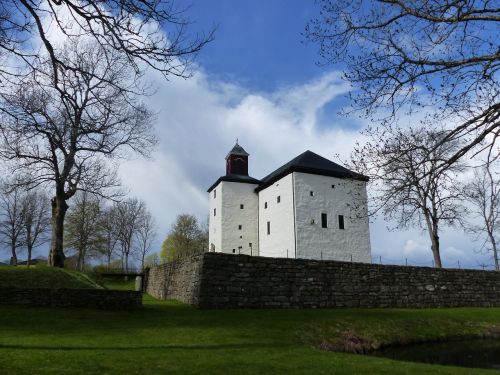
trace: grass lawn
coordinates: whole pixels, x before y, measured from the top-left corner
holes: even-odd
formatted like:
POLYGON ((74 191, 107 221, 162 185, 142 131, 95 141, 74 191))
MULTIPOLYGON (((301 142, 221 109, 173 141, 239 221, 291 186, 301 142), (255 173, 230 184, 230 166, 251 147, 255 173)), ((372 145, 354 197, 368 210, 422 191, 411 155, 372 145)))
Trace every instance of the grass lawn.
POLYGON ((88 289, 103 288, 97 284, 93 280, 82 273, 74 271, 38 265, 29 267, 23 266, 4 266, 0 267, 0 287, 11 288, 69 288, 74 289, 81 288, 88 289))
MULTIPOLYGON (((157 301, 146 295, 143 309, 136 311, 108 311, 35 308, 0 306, 0 374, 245 374, 494 374, 499 372, 494 371, 410 363, 360 355, 325 351, 317 348, 339 348, 346 340, 342 337, 354 334, 371 345, 399 340, 404 341, 432 339, 453 335, 468 335, 495 330, 500 326, 500 309, 465 308, 461 309, 414 309, 263 310, 199 310, 174 302, 157 301)), ((127 286, 113 286, 117 288, 131 287, 127 286)))

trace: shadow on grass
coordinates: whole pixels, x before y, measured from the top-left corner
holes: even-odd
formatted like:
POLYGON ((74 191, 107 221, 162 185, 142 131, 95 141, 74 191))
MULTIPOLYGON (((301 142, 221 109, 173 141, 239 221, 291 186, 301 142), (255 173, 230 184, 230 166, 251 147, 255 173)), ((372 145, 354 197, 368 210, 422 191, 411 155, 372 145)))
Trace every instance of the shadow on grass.
POLYGON ((33 345, 20 345, 0 344, 0 350, 4 349, 25 350, 70 351, 134 351, 159 349, 180 350, 219 350, 242 349, 265 349, 288 348, 294 347, 294 345, 279 343, 265 343, 245 343, 241 344, 228 344, 206 345, 173 345, 168 344, 164 345, 123 346, 115 347, 83 346, 55 346, 33 345))

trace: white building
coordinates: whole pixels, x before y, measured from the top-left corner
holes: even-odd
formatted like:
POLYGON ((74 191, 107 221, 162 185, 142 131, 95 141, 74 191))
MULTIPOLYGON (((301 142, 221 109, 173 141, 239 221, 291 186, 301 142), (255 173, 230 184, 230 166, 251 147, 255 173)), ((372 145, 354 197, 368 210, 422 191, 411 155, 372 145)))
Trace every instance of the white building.
POLYGON ((219 178, 208 190, 210 197, 209 233, 210 251, 276 257, 339 260, 361 262, 371 262, 369 223, 367 215, 367 203, 366 184, 368 179, 310 151, 303 153, 259 181, 248 175, 248 153, 237 143, 226 157, 226 175, 219 178))

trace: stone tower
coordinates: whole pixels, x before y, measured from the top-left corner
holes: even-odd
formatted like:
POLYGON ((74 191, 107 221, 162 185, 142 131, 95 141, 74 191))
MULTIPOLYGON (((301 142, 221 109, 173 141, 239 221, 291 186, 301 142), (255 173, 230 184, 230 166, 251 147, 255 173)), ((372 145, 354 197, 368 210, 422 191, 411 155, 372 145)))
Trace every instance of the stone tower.
POLYGON ((239 254, 258 255, 258 196, 254 189, 259 186, 260 181, 248 175, 249 154, 237 142, 226 157, 226 175, 220 177, 208 190, 210 197, 209 234, 209 251, 239 254))

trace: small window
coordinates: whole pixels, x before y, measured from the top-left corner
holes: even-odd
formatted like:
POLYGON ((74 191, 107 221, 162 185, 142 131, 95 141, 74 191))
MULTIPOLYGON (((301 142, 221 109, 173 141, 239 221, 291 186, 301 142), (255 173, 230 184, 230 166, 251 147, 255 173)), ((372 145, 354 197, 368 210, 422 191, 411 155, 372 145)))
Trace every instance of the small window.
POLYGON ((264 208, 267 209, 268 205, 267 206, 267 202, 264 203, 264 208))
POLYGON ((277 203, 280 203, 281 199, 281 197, 279 196, 277 196, 277 203))
POLYGON ((240 204, 240 209, 244 209, 244 204, 240 204))
POLYGON ((268 221, 267 224, 267 234, 270 235, 270 221, 268 221))
POLYGON ((334 183, 333 185, 332 183, 331 188, 334 189, 335 187, 334 183))
POLYGON ((241 230, 242 230, 242 225, 238 225, 238 229, 241 230))
POLYGON ((314 196, 314 192, 312 191, 310 191, 310 195, 311 197, 314 196))
POLYGON ((339 229, 343 229, 341 230, 345 229, 344 224, 344 217, 343 215, 339 215, 338 217, 339 223, 339 229))
POLYGON ((249 247, 252 247, 252 243, 249 243, 249 247))
POLYGON ((213 198, 215 199, 216 197, 216 190, 214 190, 213 198))
POLYGON ((213 214, 215 217, 216 215, 216 210, 214 207, 213 214))
POLYGON ((242 236, 240 234, 240 239, 242 239, 242 236))
POLYGON ((328 226, 327 218, 327 214, 326 213, 322 213, 321 216, 321 222, 322 228, 327 228, 328 226))
POLYGON ((235 249, 232 249, 232 252, 235 253, 235 249))

